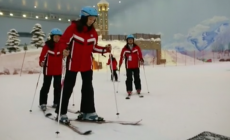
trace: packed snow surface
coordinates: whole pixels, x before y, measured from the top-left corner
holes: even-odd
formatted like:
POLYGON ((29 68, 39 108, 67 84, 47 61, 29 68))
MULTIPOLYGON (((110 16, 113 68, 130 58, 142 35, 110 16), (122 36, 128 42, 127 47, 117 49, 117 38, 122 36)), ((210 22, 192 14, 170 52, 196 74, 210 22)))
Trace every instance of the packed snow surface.
MULTIPOLYGON (((152 140, 185 140, 194 136, 204 131, 209 131, 230 137, 230 101, 229 103, 230 95, 229 91, 230 75, 230 63, 224 62, 222 63, 214 63, 198 65, 170 67, 154 66, 145 66, 145 70, 141 68, 142 91, 145 98, 140 98, 134 93, 130 100, 126 100, 125 79, 125 71, 121 71, 119 83, 115 83, 116 90, 114 92, 113 84, 110 80, 110 73, 109 69, 94 71, 93 83, 95 92, 95 102, 97 113, 106 119, 111 120, 124 120, 133 121, 143 119, 140 126, 131 126, 116 124, 94 124, 75 122, 71 122, 83 130, 93 130, 92 134, 88 136, 81 136, 64 126, 60 125, 58 129, 56 122, 49 119, 45 118, 43 114, 38 107, 39 95, 43 80, 43 75, 41 75, 36 92, 35 99, 32 109, 32 113, 29 112, 32 102, 38 80, 39 74, 6 75, 0 75, 0 87, 1 91, 0 98, 0 108, 1 112, 0 123, 0 139, 3 140, 62 140, 152 140), (117 115, 115 99, 115 94, 118 106, 119 118, 117 115), (57 137, 55 132, 59 129, 60 133, 57 137), (146 80, 149 85, 147 90, 146 80), (113 93, 117 91, 118 89, 118 93, 113 93)), ((80 107, 81 89, 81 77, 79 73, 72 97, 69 103, 69 108, 77 111, 80 107)), ((48 100, 48 104, 52 105, 53 97, 53 87, 51 86, 48 100)), ((75 118, 77 115, 68 113, 69 118, 75 118)), ((54 109, 47 110, 56 116, 54 109)))

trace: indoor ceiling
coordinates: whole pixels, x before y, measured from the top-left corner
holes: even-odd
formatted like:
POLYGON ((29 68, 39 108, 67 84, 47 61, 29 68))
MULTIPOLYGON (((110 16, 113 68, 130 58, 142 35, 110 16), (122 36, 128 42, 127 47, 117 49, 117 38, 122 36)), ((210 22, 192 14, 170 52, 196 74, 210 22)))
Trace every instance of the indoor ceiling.
MULTIPOLYGON (((81 8, 81 7, 86 6, 97 6, 97 3, 101 0, 0 0, 0 11, 1 9, 14 10, 26 11, 37 12, 41 13, 40 12, 52 14, 72 15, 78 15, 81 8)), ((109 1, 109 13, 110 17, 124 9, 128 6, 130 6, 138 0, 107 0, 108 3, 109 1)))

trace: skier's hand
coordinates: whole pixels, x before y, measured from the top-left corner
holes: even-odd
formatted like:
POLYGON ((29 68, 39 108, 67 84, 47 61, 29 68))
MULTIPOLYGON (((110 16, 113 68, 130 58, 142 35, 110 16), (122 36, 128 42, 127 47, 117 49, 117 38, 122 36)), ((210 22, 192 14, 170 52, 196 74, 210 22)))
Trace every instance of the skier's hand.
POLYGON ((66 57, 68 56, 70 51, 66 49, 64 49, 63 52, 63 56, 66 57))
POLYGON ((111 44, 107 44, 109 45, 106 45, 105 50, 106 48, 106 52, 111 52, 112 49, 111 44))
POLYGON ((144 60, 142 58, 140 61, 140 65, 144 65, 144 60))
POLYGON ((140 65, 144 65, 144 62, 142 61, 140 61, 140 65))
POLYGON ((44 62, 41 62, 40 65, 42 67, 44 67, 44 62))

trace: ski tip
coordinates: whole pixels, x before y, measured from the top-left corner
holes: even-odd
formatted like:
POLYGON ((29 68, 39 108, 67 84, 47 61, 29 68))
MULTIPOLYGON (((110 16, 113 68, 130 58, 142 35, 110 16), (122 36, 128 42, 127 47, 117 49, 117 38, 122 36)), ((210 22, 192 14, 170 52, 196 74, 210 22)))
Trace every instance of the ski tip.
POLYGON ((141 118, 139 121, 138 120, 136 124, 137 124, 141 125, 139 124, 142 120, 141 118))
POLYGON ((51 113, 44 114, 46 115, 44 116, 48 117, 52 115, 51 113))
MULTIPOLYGON (((140 120, 135 122, 135 123, 129 125, 142 125, 139 123, 143 120, 141 118, 140 120)), ((127 125, 126 123, 125 125, 127 125)))
POLYGON ((92 133, 92 130, 89 130, 85 132, 84 131, 83 135, 88 135, 92 133))

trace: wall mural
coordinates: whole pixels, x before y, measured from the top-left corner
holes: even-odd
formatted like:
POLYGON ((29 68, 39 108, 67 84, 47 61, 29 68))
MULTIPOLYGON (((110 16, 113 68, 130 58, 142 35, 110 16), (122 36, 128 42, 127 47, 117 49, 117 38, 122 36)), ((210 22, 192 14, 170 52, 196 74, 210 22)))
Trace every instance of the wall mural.
POLYGON ((213 60, 214 59, 218 60, 225 59, 225 60, 230 59, 230 22, 228 18, 224 17, 213 17, 213 18, 206 20, 202 21, 201 23, 190 29, 186 35, 182 34, 176 34, 174 35, 174 39, 171 43, 163 45, 163 49, 172 51, 198 59, 203 61, 207 61, 211 59, 213 60))

